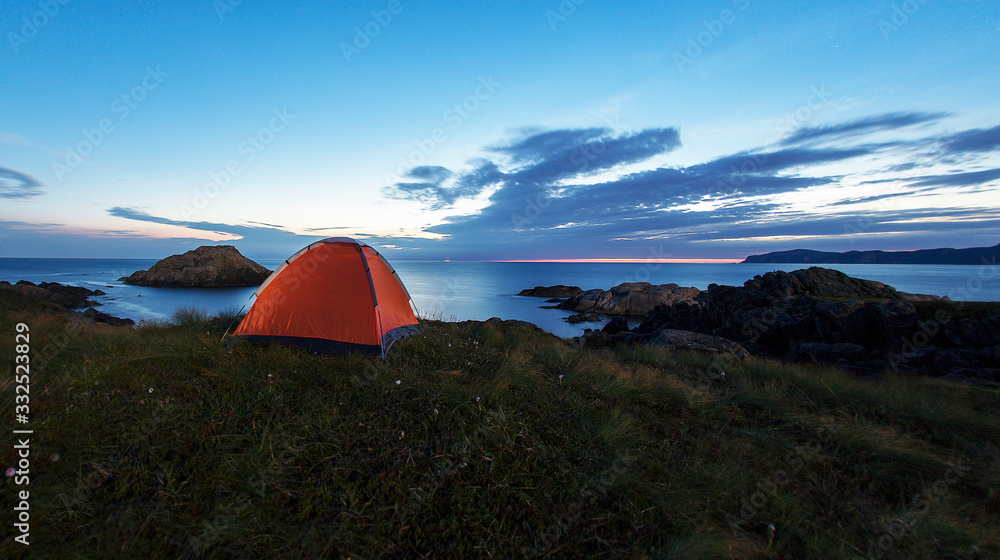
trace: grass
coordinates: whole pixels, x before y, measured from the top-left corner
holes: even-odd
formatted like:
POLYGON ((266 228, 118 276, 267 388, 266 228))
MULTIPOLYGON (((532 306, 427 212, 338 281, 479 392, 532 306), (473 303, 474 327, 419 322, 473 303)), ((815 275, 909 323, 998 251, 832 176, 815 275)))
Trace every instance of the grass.
MULTIPOLYGON (((0 330, 12 339, 17 321, 32 328, 31 558, 521 558, 985 558, 1000 557, 1000 396, 997 391, 914 378, 861 379, 830 368, 792 366, 770 361, 733 362, 707 355, 636 346, 597 351, 572 347, 560 338, 521 328, 488 324, 465 327, 423 320, 423 333, 395 344, 386 362, 365 356, 325 357, 289 349, 219 341, 236 311, 214 319, 197 310, 180 310, 172 322, 122 329, 79 323, 0 292, 0 330)), ((0 557, 26 557, 24 547, 6 538, 0 557)), ((13 478, 1 482, 6 511, 13 507, 13 478)), ((14 450, 7 444, 0 451, 3 468, 15 463, 14 450)), ((14 364, 13 344, 0 345, 0 360, 14 364)), ((15 394, 10 375, 0 383, 5 395, 15 394)))

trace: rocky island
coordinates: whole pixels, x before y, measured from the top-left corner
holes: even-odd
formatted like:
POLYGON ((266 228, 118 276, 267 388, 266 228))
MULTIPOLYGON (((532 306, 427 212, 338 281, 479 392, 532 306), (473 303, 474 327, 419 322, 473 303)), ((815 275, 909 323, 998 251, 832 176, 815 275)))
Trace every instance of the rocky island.
POLYGON ((244 287, 260 285, 272 272, 268 269, 243 256, 234 246, 227 245, 219 246, 203 246, 185 253, 168 257, 154 264, 150 269, 138 271, 127 277, 119 278, 123 283, 150 287, 181 287, 190 288, 213 287, 244 287))
POLYGON ((907 251, 883 251, 879 250, 836 252, 829 252, 801 249, 789 250, 749 256, 742 262, 747 263, 798 263, 821 264, 929 264, 952 265, 970 265, 995 264, 1000 256, 1000 244, 990 247, 966 248, 962 249, 944 248, 907 251))

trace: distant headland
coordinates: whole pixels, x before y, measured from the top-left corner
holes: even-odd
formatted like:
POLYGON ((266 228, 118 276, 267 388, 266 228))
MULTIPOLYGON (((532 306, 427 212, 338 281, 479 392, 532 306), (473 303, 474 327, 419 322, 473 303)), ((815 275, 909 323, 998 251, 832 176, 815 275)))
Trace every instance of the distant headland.
POLYGON ((1000 244, 991 247, 969 248, 961 249, 945 248, 905 251, 883 251, 879 250, 838 252, 828 252, 799 249, 748 256, 742 263, 851 264, 919 264, 942 265, 971 265, 996 264, 1000 254, 1000 244))

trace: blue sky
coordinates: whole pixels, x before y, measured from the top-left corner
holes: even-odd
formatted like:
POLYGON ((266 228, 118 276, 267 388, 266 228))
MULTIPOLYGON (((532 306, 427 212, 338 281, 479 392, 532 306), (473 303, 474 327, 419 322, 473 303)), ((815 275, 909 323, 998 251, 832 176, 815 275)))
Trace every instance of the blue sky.
POLYGON ((639 258, 726 259, 796 247, 835 250, 984 246, 1000 243, 1000 2, 919 0, 786 3, 748 0, 697 3, 583 0, 440 3, 409 0, 280 4, 251 0, 105 3, 0 0, 0 257, 161 257, 209 243, 230 243, 255 258, 282 258, 317 238, 346 235, 366 239, 394 259, 484 260, 639 258))

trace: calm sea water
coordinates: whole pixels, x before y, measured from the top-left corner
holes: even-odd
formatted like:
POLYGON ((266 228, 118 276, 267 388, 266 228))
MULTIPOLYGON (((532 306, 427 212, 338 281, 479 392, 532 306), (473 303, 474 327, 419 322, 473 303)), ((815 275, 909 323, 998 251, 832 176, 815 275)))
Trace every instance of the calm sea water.
MULTIPOLYGON (((392 263, 409 291, 420 316, 450 320, 485 319, 495 316, 529 321, 561 337, 579 336, 585 327, 600 327, 599 323, 571 325, 562 321, 570 312, 538 308, 544 303, 543 299, 515 296, 520 290, 538 285, 566 284, 579 286, 584 289, 608 288, 624 282, 647 281, 655 284, 672 283, 706 289, 710 283, 740 285, 755 275, 775 270, 795 270, 808 265, 752 264, 687 264, 551 263, 427 262, 397 261, 392 263)), ((137 270, 149 268, 156 260, 110 259, 20 259, 0 258, 0 281, 56 282, 104 290, 108 295, 96 297, 105 313, 137 320, 168 320, 179 307, 196 307, 211 313, 246 306, 255 288, 212 289, 151 288, 125 285, 117 280, 137 270)), ((1000 301, 1000 266, 894 265, 825 265, 856 277, 880 281, 907 292, 944 295, 960 301, 1000 301)), ((259 261, 273 270, 281 261, 259 261)))

